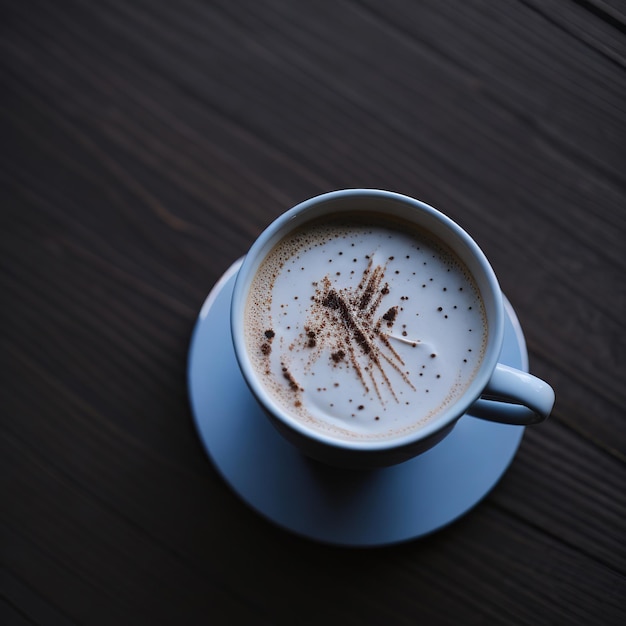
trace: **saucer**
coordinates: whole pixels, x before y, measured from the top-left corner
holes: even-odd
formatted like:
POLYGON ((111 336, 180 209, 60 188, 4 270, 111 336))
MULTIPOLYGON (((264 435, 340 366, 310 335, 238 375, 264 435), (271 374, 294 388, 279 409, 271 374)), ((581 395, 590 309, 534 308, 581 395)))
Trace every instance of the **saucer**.
MULTIPOLYGON (((442 528, 469 511, 493 488, 514 458, 525 428, 491 422, 465 415, 443 441, 422 455, 396 466, 366 471, 341 470, 322 465, 305 457, 279 435, 257 404, 242 377, 235 356, 230 333, 230 301, 236 275, 242 259, 231 266, 213 288, 203 305, 192 336, 188 360, 188 387, 192 411, 200 438, 214 466, 234 491, 251 507, 273 523, 296 534, 328 544, 357 547, 384 546, 417 538, 442 528)), ((528 359, 523 333, 511 304, 505 299, 507 318, 500 362, 528 372, 528 359)))

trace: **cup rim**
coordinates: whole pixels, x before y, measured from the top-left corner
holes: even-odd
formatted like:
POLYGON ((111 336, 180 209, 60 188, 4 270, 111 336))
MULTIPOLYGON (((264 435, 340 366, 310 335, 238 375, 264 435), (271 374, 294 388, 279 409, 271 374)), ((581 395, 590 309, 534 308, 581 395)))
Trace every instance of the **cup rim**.
POLYGON ((462 416, 480 396, 487 384, 498 361, 504 335, 504 314, 502 294, 495 273, 486 257, 478 245, 466 231, 449 217, 426 203, 403 194, 378 189, 355 188, 331 191, 315 196, 297 204, 283 213, 268 225, 257 238, 244 258, 236 278, 231 303, 231 332, 236 358, 245 381, 262 407, 276 419, 301 435, 332 448, 357 451, 385 451, 407 446, 429 438, 452 424, 462 416), (404 435, 375 439, 339 439, 304 424, 274 401, 257 376, 248 356, 243 329, 245 308, 250 283, 258 266, 269 250, 265 251, 273 237, 278 241, 294 228, 307 221, 306 217, 311 213, 310 220, 316 219, 315 209, 332 201, 365 197, 383 199, 408 205, 433 217, 456 237, 477 262, 483 274, 480 286, 481 297, 487 309, 486 296, 490 305, 487 313, 487 347, 478 371, 471 382, 458 399, 422 426, 404 435), (489 285, 489 294, 483 293, 484 284, 489 285))

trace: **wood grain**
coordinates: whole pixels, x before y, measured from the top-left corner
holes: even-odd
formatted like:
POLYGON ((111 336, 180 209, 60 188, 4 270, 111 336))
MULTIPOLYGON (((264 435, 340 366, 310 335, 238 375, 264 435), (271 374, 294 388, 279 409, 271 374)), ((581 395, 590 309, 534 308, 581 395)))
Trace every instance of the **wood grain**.
POLYGON ((626 616, 626 553, 624 538, 626 466, 626 282, 626 174, 626 9, 616 0, 465 2, 342 0, 338 2, 120 2, 5 2, 0 5, 0 498, 0 622, 11 624, 209 623, 478 624, 622 624, 626 616), (236 499, 204 455, 187 406, 185 370, 189 338, 198 311, 210 287, 271 220, 303 198, 341 187, 378 187, 410 194, 438 207, 468 229, 487 254, 524 327, 533 371, 556 387, 557 405, 549 423, 527 430, 518 455, 498 486, 472 513, 431 537, 392 548, 362 551, 323 547, 275 529, 236 499))

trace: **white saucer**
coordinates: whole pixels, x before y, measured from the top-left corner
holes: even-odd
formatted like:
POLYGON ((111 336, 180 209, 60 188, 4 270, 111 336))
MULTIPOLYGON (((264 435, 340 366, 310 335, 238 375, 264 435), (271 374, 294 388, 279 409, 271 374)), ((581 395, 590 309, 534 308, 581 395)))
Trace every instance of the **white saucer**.
MULTIPOLYGON (((191 406, 200 437, 213 464, 236 493, 251 507, 274 523, 297 534, 325 543, 346 546, 381 546, 417 538, 439 529, 466 513, 492 489, 515 456, 525 428, 484 421, 467 415, 460 419, 453 431, 433 449, 403 464, 371 471, 340 470, 324 466, 305 457, 279 435, 257 405, 240 373, 231 342, 229 308, 235 277, 241 263, 240 259, 229 268, 210 293, 202 308, 192 336, 188 361, 188 383, 191 406)), ((500 362, 528 371, 528 363, 524 336, 511 305, 506 301, 507 321, 500 362)))

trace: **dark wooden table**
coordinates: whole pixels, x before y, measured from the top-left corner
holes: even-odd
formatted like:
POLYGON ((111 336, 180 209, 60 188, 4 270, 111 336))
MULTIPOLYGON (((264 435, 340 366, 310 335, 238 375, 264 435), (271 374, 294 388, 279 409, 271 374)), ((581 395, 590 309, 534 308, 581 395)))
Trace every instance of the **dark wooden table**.
POLYGON ((539 0, 467 1, 351 0, 320 2, 160 0, 39 1, 1 2, 0 24, 1 186, 0 221, 0 498, 1 624, 416 624, 626 624, 626 323, 626 6, 617 0, 539 0), (194 429, 186 391, 186 361, 190 335, 201 304, 213 284, 273 218, 308 196, 344 187, 375 187, 406 193, 435 205, 468 229, 488 255, 525 328, 532 371, 554 385, 558 401, 550 422, 528 430, 512 466, 490 495, 465 517, 432 536, 394 547, 366 550, 321 546, 278 529, 247 508, 228 488, 207 458, 194 429))

